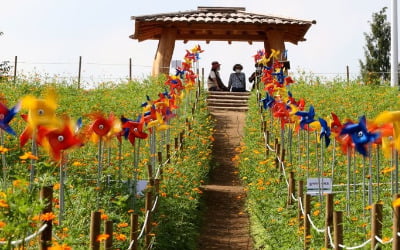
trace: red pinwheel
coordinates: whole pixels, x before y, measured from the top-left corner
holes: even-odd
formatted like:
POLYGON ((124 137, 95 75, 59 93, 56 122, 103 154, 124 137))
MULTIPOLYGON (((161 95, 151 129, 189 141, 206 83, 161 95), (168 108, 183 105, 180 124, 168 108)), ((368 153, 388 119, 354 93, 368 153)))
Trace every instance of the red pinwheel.
POLYGON ((294 122, 290 119, 290 114, 289 110, 287 106, 284 102, 277 102, 273 107, 273 113, 274 117, 276 117, 280 119, 281 124, 281 128, 283 129, 286 123, 290 123, 294 122))
POLYGON ((136 121, 129 120, 125 118, 126 120, 122 125, 123 130, 127 132, 127 133, 124 134, 125 138, 127 138, 133 146, 135 143, 136 138, 142 139, 146 139, 148 136, 148 134, 144 132, 143 133, 144 122, 145 124, 144 116, 142 116, 136 121))
POLYGON ((256 54, 252 57, 254 57, 255 64, 256 63, 260 60, 261 60, 264 55, 265 55, 265 51, 263 50, 258 50, 256 54))
POLYGON ((63 123, 60 128, 49 128, 42 126, 38 126, 38 138, 39 144, 43 146, 50 154, 54 161, 58 161, 61 157, 62 151, 69 149, 73 147, 78 147, 82 145, 83 141, 81 136, 74 133, 76 129, 71 124, 68 118, 65 118, 63 123))
POLYGON ((169 76, 167 81, 164 83, 170 87, 170 92, 175 92, 179 93, 180 91, 184 89, 184 85, 183 87, 182 82, 177 76, 169 76))
POLYGON ((121 128, 120 123, 112 113, 106 118, 103 114, 99 112, 98 112, 93 113, 88 115, 92 120, 92 122, 89 126, 87 130, 87 134, 89 134, 94 142, 97 142, 99 138, 103 138, 109 139, 113 136, 118 134, 119 131, 120 133, 121 128))
POLYGON ((340 120, 336 114, 332 112, 331 115, 333 120, 330 125, 331 131, 336 134, 339 135, 343 127, 342 122, 341 124, 340 120))

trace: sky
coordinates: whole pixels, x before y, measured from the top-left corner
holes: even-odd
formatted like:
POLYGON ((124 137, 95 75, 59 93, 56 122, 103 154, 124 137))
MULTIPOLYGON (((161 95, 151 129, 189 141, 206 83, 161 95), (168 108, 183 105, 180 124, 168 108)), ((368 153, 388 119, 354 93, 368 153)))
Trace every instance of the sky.
MULTIPOLYGON (((196 10, 198 6, 214 6, 245 7, 247 12, 288 17, 306 20, 316 20, 305 36, 306 40, 297 44, 285 43, 291 65, 291 73, 295 75, 301 72, 311 73, 317 76, 326 77, 338 76, 345 77, 346 66, 349 66, 351 77, 356 77, 359 73, 359 60, 364 58, 365 32, 370 32, 370 23, 373 14, 386 6, 389 22, 391 17, 390 0, 338 0, 334 1, 308 0, 177 0, 154 0, 150 1, 124 0, 2 0, 0 11, 0 30, 5 34, 0 37, 0 61, 14 61, 14 57, 18 56, 18 74, 34 74, 71 78, 77 76, 79 56, 82 56, 82 76, 84 81, 111 80, 128 77, 128 58, 132 58, 134 78, 143 78, 151 73, 151 68, 158 42, 151 40, 139 42, 128 37, 134 33, 134 22, 130 17, 143 15, 192 10, 196 10)), ((200 65, 209 73, 211 61, 218 60, 221 64, 221 74, 223 81, 227 82, 234 64, 241 63, 247 76, 254 70, 253 54, 264 47, 262 43, 249 44, 242 42, 211 42, 207 44, 203 41, 183 43, 183 41, 176 41, 173 59, 179 60, 183 58, 186 49, 192 49, 197 43, 206 51, 201 54, 200 65)))

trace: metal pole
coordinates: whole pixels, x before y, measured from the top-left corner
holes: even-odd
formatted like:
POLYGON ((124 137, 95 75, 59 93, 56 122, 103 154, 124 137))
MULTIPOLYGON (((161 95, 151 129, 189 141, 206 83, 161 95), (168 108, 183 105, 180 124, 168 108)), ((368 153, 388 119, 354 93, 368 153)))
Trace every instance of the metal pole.
POLYGON ((132 58, 129 58, 129 81, 132 81, 132 58))
POLYGON ((397 0, 392 0, 392 12, 391 33, 391 87, 399 86, 398 85, 398 28, 397 24, 398 20, 397 15, 397 0))
POLYGON ((16 84, 17 74, 17 56, 15 56, 14 65, 14 79, 13 77, 14 84, 16 84))
POLYGON ((79 56, 79 63, 78 78, 78 89, 80 89, 81 75, 81 70, 82 60, 82 56, 79 56))

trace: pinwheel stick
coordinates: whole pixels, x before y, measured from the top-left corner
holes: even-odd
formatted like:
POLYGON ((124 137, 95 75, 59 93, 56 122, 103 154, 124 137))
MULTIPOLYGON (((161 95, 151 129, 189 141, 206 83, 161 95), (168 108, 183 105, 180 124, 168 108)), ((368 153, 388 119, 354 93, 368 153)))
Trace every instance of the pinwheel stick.
MULTIPOLYGON (((35 173, 35 168, 37 160, 32 158, 31 157, 30 164, 30 187, 32 190, 34 181, 35 173)), ((38 150, 36 140, 36 132, 33 132, 32 137, 32 144, 31 146, 32 150, 32 154, 36 156, 37 158, 38 154, 38 150)))
POLYGON ((399 191, 398 174, 398 167, 399 163, 398 158, 398 152, 396 148, 395 153, 395 179, 394 177, 395 185, 395 193, 397 194, 399 191))
POLYGON ((333 140, 332 156, 331 172, 332 183, 333 181, 334 183, 334 173, 336 157, 336 140, 333 140))
POLYGON ((121 139, 118 143, 118 180, 120 184, 122 177, 122 141, 121 139))
MULTIPOLYGON (((363 160, 362 173, 362 195, 363 207, 365 208, 366 206, 366 184, 365 180, 366 174, 366 156, 363 156, 363 160)), ((365 210, 364 208, 363 211, 363 216, 365 216, 365 210)))
POLYGON ((65 177, 64 166, 64 152, 61 152, 60 167, 60 175, 59 200, 59 206, 60 204, 59 211, 59 225, 61 225, 63 220, 64 214, 65 205, 64 188, 65 187, 64 182, 65 177))
POLYGON ((310 133, 307 129, 307 144, 306 148, 307 162, 307 167, 306 174, 307 178, 309 178, 310 162, 310 133))
POLYGON ((346 209, 347 215, 350 215, 350 177, 351 159, 351 150, 349 146, 347 149, 347 181, 346 198, 346 209))
POLYGON ((103 160, 103 141, 101 135, 98 144, 98 174, 97 183, 97 187, 100 191, 101 185, 102 170, 103 166, 102 162, 103 160))
MULTIPOLYGON (((151 130, 150 139, 150 149, 152 170, 154 170, 151 172, 155 173, 156 159, 156 132, 154 126, 151 130)), ((149 176, 149 179, 153 178, 153 176, 149 176)))
POLYGON ((372 146, 370 143, 369 148, 370 149, 369 151, 371 155, 369 157, 369 171, 368 176, 369 174, 368 192, 368 205, 372 205, 373 197, 373 193, 372 176, 373 176, 372 171, 372 146))
POLYGON ((380 199, 380 149, 379 144, 377 144, 376 151, 376 156, 377 154, 376 159, 377 160, 376 163, 377 169, 376 173, 377 183, 377 200, 379 203, 380 199))
POLYGON ((140 139, 136 141, 135 142, 134 146, 133 165, 134 169, 133 170, 133 187, 132 204, 132 209, 135 210, 136 202, 137 187, 138 177, 138 166, 140 154, 140 139))
POLYGON ((288 145, 289 157, 289 161, 292 165, 292 149, 293 137, 292 139, 293 135, 293 131, 291 127, 289 125, 288 134, 288 145))
MULTIPOLYGON (((7 166, 5 152, 4 152, 2 153, 1 154, 2 167, 3 177, 3 184, 6 189, 7 185, 7 166)), ((0 146, 3 147, 4 147, 5 143, 4 138, 4 134, 3 130, 0 129, 0 146)))

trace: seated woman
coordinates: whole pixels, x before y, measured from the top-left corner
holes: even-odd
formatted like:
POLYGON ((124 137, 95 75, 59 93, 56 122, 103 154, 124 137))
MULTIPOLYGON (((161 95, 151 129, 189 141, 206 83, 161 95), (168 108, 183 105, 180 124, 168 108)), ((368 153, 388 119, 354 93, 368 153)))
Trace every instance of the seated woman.
POLYGON ((208 85, 208 90, 211 91, 228 91, 227 87, 223 84, 219 74, 220 67, 221 63, 220 65, 217 61, 213 61, 215 62, 212 62, 212 66, 208 79, 207 83, 208 85))
POLYGON ((230 76, 228 85, 228 89, 232 90, 230 91, 233 92, 245 92, 246 90, 246 79, 245 74, 241 71, 243 70, 243 66, 240 64, 235 64, 233 67, 233 71, 236 73, 231 73, 230 76))

